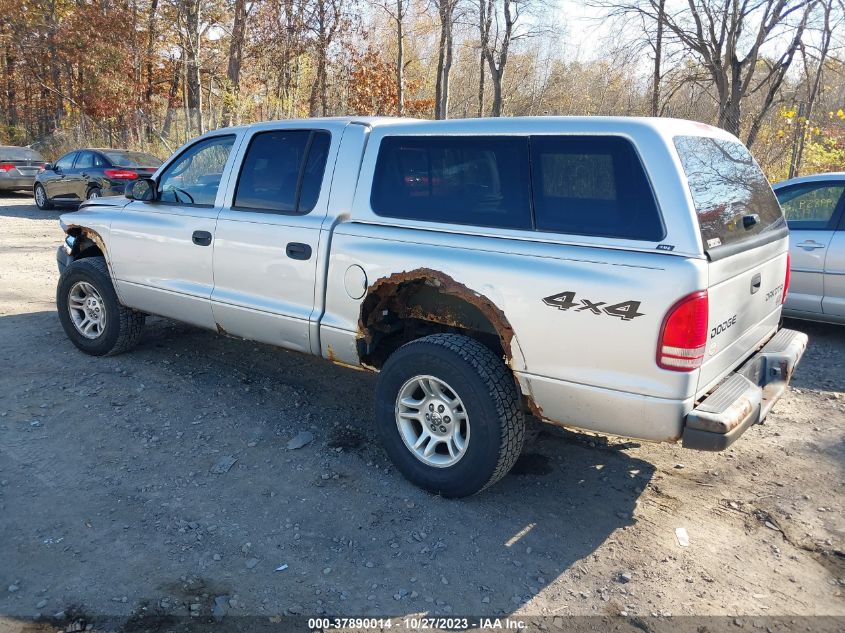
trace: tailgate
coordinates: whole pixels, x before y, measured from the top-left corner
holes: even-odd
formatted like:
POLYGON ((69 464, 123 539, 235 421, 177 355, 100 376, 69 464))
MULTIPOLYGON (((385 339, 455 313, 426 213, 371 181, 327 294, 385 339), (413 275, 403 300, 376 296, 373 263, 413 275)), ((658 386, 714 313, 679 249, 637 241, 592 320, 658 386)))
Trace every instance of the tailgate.
POLYGON ((699 378, 697 394, 701 395, 752 354, 778 327, 788 265, 788 232, 782 211, 765 176, 745 146, 733 137, 677 136, 674 141, 689 187, 703 247, 708 259, 708 290, 709 309, 707 341, 699 378))
POLYGON ((740 364, 774 333, 779 323, 787 265, 787 237, 776 241, 709 263, 709 311, 707 344, 698 384, 698 394, 706 392, 727 373, 740 364))

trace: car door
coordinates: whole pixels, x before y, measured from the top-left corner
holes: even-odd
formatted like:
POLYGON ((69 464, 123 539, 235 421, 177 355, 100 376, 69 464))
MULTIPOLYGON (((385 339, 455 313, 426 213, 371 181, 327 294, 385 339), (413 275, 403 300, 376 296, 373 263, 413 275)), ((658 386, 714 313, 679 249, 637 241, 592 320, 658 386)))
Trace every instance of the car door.
POLYGON ((230 171, 240 132, 203 137, 182 150, 157 174, 155 199, 151 201, 132 201, 116 216, 111 228, 110 248, 114 251, 111 259, 116 288, 123 303, 130 307, 204 327, 213 328, 214 322, 209 301, 213 287, 212 256, 217 218, 224 196, 226 180, 230 171))
POLYGON ((212 296, 212 308, 217 327, 233 335, 306 352, 311 351, 309 326, 314 306, 316 266, 321 224, 326 214, 330 176, 326 168, 338 143, 327 130, 305 129, 265 129, 254 133, 245 143, 244 159, 236 182, 233 177, 229 201, 219 215, 214 251, 214 290, 212 296))
POLYGON ((48 198, 55 199, 68 198, 68 191, 66 179, 68 174, 72 171, 73 165, 77 152, 73 151, 63 156, 54 163, 53 168, 49 173, 42 174, 39 180, 43 185, 47 194, 48 198))
POLYGON ((68 197, 75 200, 86 200, 89 173, 94 167, 94 153, 90 151, 80 151, 77 154, 72 168, 65 173, 65 185, 68 197))
POLYGON ((776 194, 783 209, 790 229, 790 248, 791 282, 784 310, 818 315, 822 314, 825 291, 825 261, 833 235, 833 230, 839 219, 845 182, 827 180, 801 183, 777 189, 776 194))
POLYGON ((840 217, 839 224, 832 237, 828 249, 825 265, 824 283, 825 293, 823 301, 823 311, 825 315, 829 315, 838 319, 845 318, 845 195, 843 195, 840 205, 840 217))

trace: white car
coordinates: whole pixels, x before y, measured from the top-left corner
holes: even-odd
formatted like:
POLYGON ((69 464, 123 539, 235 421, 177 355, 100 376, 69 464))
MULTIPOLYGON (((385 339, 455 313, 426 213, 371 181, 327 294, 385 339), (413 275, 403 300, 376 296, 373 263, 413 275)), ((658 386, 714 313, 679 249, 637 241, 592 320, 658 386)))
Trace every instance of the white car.
POLYGON ((786 217, 790 231, 791 286, 783 311, 785 316, 796 318, 836 323, 845 323, 845 171, 796 178, 776 184, 773 188, 786 217))

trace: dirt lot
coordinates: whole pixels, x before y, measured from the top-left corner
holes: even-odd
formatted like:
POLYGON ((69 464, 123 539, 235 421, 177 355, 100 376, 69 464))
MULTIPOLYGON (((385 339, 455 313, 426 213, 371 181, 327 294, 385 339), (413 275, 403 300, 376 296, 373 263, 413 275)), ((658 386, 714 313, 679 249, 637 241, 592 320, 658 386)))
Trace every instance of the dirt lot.
POLYGON ((157 319, 149 319, 143 343, 132 353, 108 359, 87 358, 66 341, 54 311, 55 249, 62 236, 55 212, 39 212, 24 195, 0 201, 0 630, 18 631, 39 614, 62 621, 75 617, 119 628, 144 619, 195 613, 206 619, 217 604, 219 616, 463 614, 700 615, 845 615, 845 517, 845 327, 792 323, 810 334, 811 344, 790 391, 764 426, 754 427, 726 453, 692 453, 670 445, 642 445, 560 432, 543 433, 504 480, 480 496, 453 502, 421 492, 396 474, 375 442, 371 422, 373 377, 302 356, 157 319), (299 450, 286 450, 288 440, 307 429, 315 440, 299 450), (690 546, 680 547, 675 528, 686 528, 690 546), (237 460, 227 472, 215 467, 227 456, 237 460))

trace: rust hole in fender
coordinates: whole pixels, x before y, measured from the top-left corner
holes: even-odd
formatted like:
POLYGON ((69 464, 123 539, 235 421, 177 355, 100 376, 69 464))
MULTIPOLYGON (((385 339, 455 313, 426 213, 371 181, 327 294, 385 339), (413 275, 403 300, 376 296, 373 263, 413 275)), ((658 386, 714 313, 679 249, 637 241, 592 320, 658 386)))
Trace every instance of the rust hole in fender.
POLYGON ((433 331, 452 331, 468 333, 502 354, 507 364, 511 363, 513 330, 502 311, 485 296, 468 288, 443 272, 427 268, 421 268, 410 271, 401 272, 376 280, 369 288, 361 309, 358 327, 359 354, 363 362, 380 367, 390 352, 403 343, 426 333, 433 323, 442 326, 433 331))

